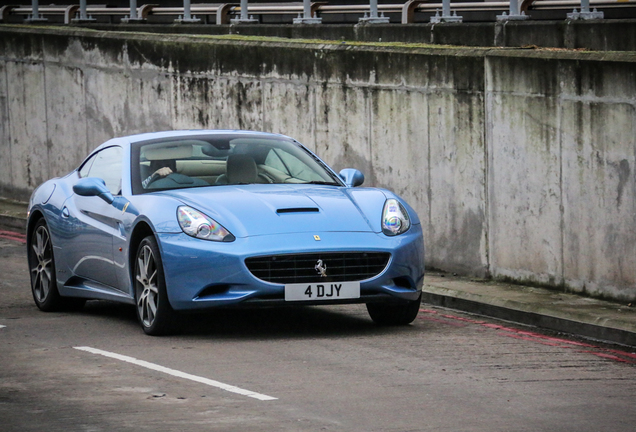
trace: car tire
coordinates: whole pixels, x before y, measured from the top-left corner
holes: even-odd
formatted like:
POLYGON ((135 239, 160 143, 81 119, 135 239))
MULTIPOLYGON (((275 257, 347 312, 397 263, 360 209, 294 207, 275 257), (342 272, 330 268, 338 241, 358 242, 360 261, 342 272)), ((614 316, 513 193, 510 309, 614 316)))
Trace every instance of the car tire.
POLYGON ((170 334, 176 329, 176 314, 169 303, 162 263, 156 239, 152 236, 147 236, 139 245, 136 254, 133 279, 135 290, 135 301, 138 320, 146 334, 156 336, 170 334))
POLYGON ((420 294, 417 300, 416 300, 398 304, 384 303, 368 303, 366 306, 371 319, 377 324, 382 325, 407 325, 414 321, 419 311, 421 302, 422 295, 420 294))
POLYGON ((87 300, 80 298, 69 298, 60 296, 59 292, 57 288, 55 262, 53 252, 53 247, 49 229, 43 217, 35 225, 29 240, 27 247, 27 251, 32 293, 35 304, 41 310, 46 312, 57 311, 65 309, 81 309, 87 300))

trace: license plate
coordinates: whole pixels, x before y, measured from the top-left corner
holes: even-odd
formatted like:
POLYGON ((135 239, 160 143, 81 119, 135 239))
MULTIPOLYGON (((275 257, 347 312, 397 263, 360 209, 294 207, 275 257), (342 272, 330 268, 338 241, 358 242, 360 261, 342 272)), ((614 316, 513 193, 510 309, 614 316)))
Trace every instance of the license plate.
POLYGON ((328 283, 317 283, 289 284, 285 285, 285 301, 313 301, 345 299, 354 299, 360 297, 360 282, 330 282, 328 283))

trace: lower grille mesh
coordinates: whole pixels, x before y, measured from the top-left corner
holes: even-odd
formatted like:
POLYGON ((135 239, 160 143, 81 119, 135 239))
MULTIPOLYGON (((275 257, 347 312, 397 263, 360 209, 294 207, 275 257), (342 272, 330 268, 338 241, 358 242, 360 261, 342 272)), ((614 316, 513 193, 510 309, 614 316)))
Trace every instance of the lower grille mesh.
POLYGON ((253 257, 245 260, 247 267, 255 277, 268 282, 284 284, 296 283, 361 281, 375 277, 385 269, 390 259, 390 254, 382 252, 348 252, 346 253, 320 253, 253 257), (320 275, 320 266, 324 270, 325 276, 320 275), (320 260, 322 266, 318 265, 320 260))

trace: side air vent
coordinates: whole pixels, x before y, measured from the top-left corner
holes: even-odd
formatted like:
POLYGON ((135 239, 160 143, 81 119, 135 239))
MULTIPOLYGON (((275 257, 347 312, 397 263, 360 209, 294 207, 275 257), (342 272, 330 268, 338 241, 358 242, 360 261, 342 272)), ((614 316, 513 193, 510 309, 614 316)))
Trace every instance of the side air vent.
POLYGON ((306 207, 302 208, 288 208, 278 209, 277 212, 278 214, 291 213, 314 213, 319 212, 319 209, 314 207, 306 207))

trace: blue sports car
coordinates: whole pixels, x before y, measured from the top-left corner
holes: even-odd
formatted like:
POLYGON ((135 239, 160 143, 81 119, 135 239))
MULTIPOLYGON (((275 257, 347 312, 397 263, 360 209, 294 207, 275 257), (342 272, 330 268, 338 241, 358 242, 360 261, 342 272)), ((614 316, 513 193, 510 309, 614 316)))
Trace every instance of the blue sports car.
POLYGON ((396 195, 384 189, 359 187, 365 179, 361 171, 346 168, 338 174, 296 140, 282 135, 255 132, 194 130, 150 133, 111 139, 94 150, 77 169, 64 177, 49 180, 37 188, 30 199, 27 232, 27 249, 34 303, 43 311, 82 307, 87 299, 101 299, 134 304, 143 330, 153 336, 173 331, 180 312, 232 306, 266 306, 365 303, 372 320, 383 325, 403 325, 412 322, 419 311, 424 273, 424 247, 420 221, 411 207, 396 195))

